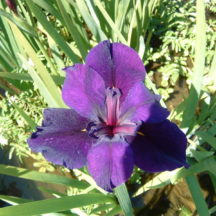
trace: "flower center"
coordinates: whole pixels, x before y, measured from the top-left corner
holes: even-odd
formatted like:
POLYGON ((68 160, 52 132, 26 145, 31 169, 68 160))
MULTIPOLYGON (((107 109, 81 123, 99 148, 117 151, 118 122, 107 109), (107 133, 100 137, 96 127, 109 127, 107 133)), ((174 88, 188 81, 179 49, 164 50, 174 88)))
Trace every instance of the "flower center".
POLYGON ((119 89, 112 87, 107 89, 106 90, 106 100, 105 105, 106 103, 106 117, 105 122, 107 126, 113 126, 113 127, 117 126, 118 122, 119 114, 120 110, 119 109, 119 102, 121 94, 119 89))
POLYGON ((120 112, 120 101, 121 93, 119 89, 114 87, 111 87, 106 89, 105 111, 106 112, 101 112, 106 114, 105 115, 101 117, 102 116, 98 116, 98 120, 90 122, 87 127, 87 130, 90 136, 97 138, 102 137, 107 137, 111 139, 116 135, 124 136, 125 135, 134 135, 136 131, 137 125, 134 123, 126 119, 119 118, 121 113, 120 112))

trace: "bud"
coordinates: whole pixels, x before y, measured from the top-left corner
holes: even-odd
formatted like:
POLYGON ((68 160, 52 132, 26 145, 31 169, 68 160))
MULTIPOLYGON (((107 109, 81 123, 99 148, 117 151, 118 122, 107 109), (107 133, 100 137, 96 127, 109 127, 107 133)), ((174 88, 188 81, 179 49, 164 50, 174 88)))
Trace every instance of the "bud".
POLYGON ((17 6, 15 0, 6 0, 6 3, 11 10, 16 14, 17 14, 17 6))

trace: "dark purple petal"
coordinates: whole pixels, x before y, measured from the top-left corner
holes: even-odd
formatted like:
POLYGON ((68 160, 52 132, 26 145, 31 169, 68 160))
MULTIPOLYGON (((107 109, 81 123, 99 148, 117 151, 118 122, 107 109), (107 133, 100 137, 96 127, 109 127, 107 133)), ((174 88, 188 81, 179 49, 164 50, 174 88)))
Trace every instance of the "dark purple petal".
POLYGON ((115 187, 125 182, 130 176, 133 170, 133 166, 134 164, 133 159, 133 155, 131 149, 128 144, 123 141, 115 142, 111 142, 107 141, 107 142, 100 143, 92 147, 88 154, 88 168, 89 172, 93 177, 98 185, 107 191, 111 191, 115 187))
POLYGON ((86 159, 88 151, 92 145, 94 143, 95 139, 89 137, 86 132, 82 131, 86 126, 86 122, 85 119, 77 114, 73 111, 69 109, 48 109, 44 111, 44 120, 42 126, 37 128, 37 130, 27 141, 31 149, 36 152, 41 152, 45 158, 53 163, 58 165, 62 165, 72 169, 75 168, 80 168, 86 165, 86 159))
POLYGON ((66 78, 63 86, 62 93, 63 98, 66 104, 74 109, 81 115, 85 117, 90 118, 95 115, 95 111, 99 107, 104 105, 105 97, 105 89, 104 82, 100 75, 92 69, 85 65, 77 64, 71 67, 68 67, 65 69, 66 73, 66 78))
POLYGON ((172 170, 183 166, 187 166, 186 159, 186 150, 187 140, 185 134, 173 123, 168 120, 158 124, 143 124, 139 131, 145 135, 143 136, 138 134, 131 144, 135 157, 135 164, 140 168, 146 171, 151 172, 159 172, 167 170, 172 170))
POLYGON ((88 121, 89 120, 85 118, 76 113, 75 111, 71 109, 55 108, 46 108, 48 109, 44 109, 44 111, 43 115, 44 119, 42 125, 42 127, 46 127, 45 128, 50 130, 52 127, 54 130, 63 131, 71 131, 71 130, 75 131, 73 132, 82 130, 87 127, 88 121))
POLYGON ((142 82, 138 82, 131 88, 123 103, 122 104, 121 109, 121 113, 122 117, 127 116, 131 120, 135 122, 139 121, 141 120, 145 122, 158 123, 165 120, 168 116, 169 114, 168 110, 162 107, 159 102, 159 96, 154 94, 150 92, 147 88, 142 82))
POLYGON ((136 51, 131 48, 120 43, 111 43, 108 41, 103 41, 91 50, 88 55, 86 59, 86 64, 93 69, 99 73, 104 80, 106 88, 109 87, 113 87, 120 88, 123 94, 121 100, 126 96, 129 90, 136 82, 144 80, 145 74, 145 69, 142 61, 138 55, 136 51))

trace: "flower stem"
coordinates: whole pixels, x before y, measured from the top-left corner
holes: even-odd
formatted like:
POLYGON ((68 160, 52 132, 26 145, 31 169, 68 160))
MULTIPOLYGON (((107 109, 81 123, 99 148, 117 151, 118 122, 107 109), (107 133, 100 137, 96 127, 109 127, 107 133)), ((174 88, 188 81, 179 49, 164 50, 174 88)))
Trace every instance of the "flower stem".
POLYGON ((118 200, 123 212, 125 216, 133 216, 133 210, 130 198, 128 193, 127 186, 126 188, 125 184, 123 184, 119 186, 114 189, 115 194, 118 200))

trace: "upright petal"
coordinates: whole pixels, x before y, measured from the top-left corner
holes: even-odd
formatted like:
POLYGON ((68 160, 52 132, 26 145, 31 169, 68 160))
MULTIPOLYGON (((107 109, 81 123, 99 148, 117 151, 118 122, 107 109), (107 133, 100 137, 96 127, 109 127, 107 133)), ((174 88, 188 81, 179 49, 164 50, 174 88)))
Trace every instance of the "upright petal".
POLYGON ((123 142, 111 142, 107 141, 107 142, 100 143, 92 147, 88 154, 88 165, 88 169, 90 173, 93 177, 98 185, 108 191, 111 191, 115 187, 125 182, 130 176, 133 170, 133 166, 134 164, 133 159, 133 155, 131 150, 127 143, 123 142))
POLYGON ((120 43, 111 43, 108 41, 103 41, 91 50, 86 58, 86 64, 93 69, 99 73, 104 80, 106 87, 113 87, 120 88, 123 94, 122 99, 126 96, 129 90, 136 82, 144 80, 145 74, 145 69, 142 61, 138 55, 136 51, 129 47, 120 43))
POLYGON ((155 95, 149 91, 145 85, 141 82, 137 82, 131 89, 122 104, 121 109, 121 114, 123 119, 125 116, 131 120, 136 122, 139 121, 149 122, 154 123, 158 123, 165 120, 168 116, 169 114, 168 110, 162 107, 159 102, 159 98, 158 95, 155 95))
POLYGON ((85 117, 90 118, 94 116, 97 106, 103 106, 105 99, 105 89, 104 82, 100 75, 91 68, 85 65, 80 64, 76 64, 75 66, 65 68, 66 74, 66 78, 63 86, 62 93, 63 98, 66 104, 74 109, 81 115, 85 117))
POLYGON ((139 135, 132 141, 131 146, 133 150, 135 157, 135 164, 140 168, 146 171, 151 172, 159 172, 167 170, 172 170, 183 166, 187 166, 186 159, 186 148, 187 140, 185 134, 173 123, 168 120, 158 124, 143 124, 139 131, 144 135, 139 135))
POLYGON ((113 67, 113 63, 111 53, 111 45, 109 41, 103 41, 96 46, 91 49, 86 58, 86 63, 89 67, 93 68, 96 72, 100 74, 100 75, 104 80, 106 88, 108 87, 112 87, 113 85, 114 72, 113 67))
POLYGON ((47 160, 53 163, 58 165, 62 165, 72 169, 75 168, 80 168, 86 164, 86 159, 88 151, 92 145, 94 143, 95 139, 89 137, 86 133, 82 131, 87 125, 86 119, 80 116, 72 110, 68 109, 47 109, 44 113, 44 120, 42 126, 37 128, 37 130, 27 141, 31 149, 36 152, 41 152, 47 160))

